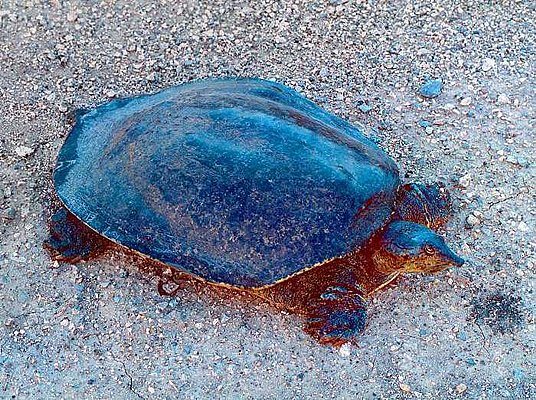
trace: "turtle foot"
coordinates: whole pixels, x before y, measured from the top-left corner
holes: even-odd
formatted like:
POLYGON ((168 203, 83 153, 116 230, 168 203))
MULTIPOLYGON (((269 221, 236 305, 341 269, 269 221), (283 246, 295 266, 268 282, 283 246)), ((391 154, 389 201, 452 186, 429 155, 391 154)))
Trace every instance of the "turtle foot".
POLYGON ((49 237, 44 241, 43 246, 49 253, 54 260, 75 263, 92 258, 102 253, 106 246, 104 240, 81 222, 65 208, 61 208, 51 217, 49 228, 49 237))
POLYGON ((305 329, 306 332, 321 343, 339 346, 345 343, 353 340, 363 331, 366 321, 366 305, 364 299, 360 294, 341 287, 332 287, 322 294, 320 299, 312 303, 309 307, 310 312, 305 329))
POLYGON ((428 185, 417 183, 413 183, 402 186, 399 193, 398 213, 401 219, 421 224, 430 228, 436 230, 445 225, 451 215, 452 204, 449 192, 442 183, 436 183, 428 185))

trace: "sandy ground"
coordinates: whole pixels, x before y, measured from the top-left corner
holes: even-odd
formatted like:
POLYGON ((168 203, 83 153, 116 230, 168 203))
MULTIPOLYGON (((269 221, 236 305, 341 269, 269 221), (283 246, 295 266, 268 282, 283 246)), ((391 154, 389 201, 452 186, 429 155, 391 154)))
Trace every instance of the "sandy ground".
POLYGON ((293 399, 298 398, 424 398, 527 399, 536 397, 534 310, 535 224, 535 9, 533 1, 476 2, 366 1, 189 1, 28 1, 0 0, 0 398, 97 398, 233 398, 293 399), (455 200, 455 216, 445 232, 448 242, 468 260, 464 267, 433 276, 410 276, 375 297, 368 326, 358 344, 337 349, 318 345, 303 332, 301 319, 275 310, 240 293, 222 293, 186 282, 174 299, 160 297, 156 290, 157 278, 134 257, 114 250, 99 259, 73 266, 53 263, 40 245, 45 238, 52 197, 51 173, 56 153, 71 125, 70 113, 78 107, 95 105, 110 98, 149 92, 196 78, 231 75, 271 78, 291 86, 329 110, 363 127, 399 164, 407 180, 446 181, 455 200), (419 87, 429 78, 441 78, 445 87, 437 98, 428 101, 418 95, 419 87))

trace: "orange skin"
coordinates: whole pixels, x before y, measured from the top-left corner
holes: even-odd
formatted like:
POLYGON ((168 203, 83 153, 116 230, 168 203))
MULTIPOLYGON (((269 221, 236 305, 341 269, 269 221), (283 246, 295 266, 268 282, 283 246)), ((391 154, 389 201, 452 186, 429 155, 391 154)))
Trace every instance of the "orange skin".
MULTIPOLYGON (((335 328, 345 327, 343 322, 329 320, 333 312, 361 315, 357 330, 361 330, 364 326, 365 316, 364 311, 366 302, 372 294, 394 281, 400 274, 412 272, 425 273, 435 273, 457 264, 434 250, 427 249, 416 255, 395 254, 386 250, 379 233, 368 242, 364 247, 342 257, 333 259, 323 264, 307 269, 274 284, 258 288, 242 288, 205 281, 198 277, 169 267, 155 260, 142 256, 143 263, 153 268, 161 278, 158 286, 159 294, 173 296, 178 290, 168 291, 166 287, 168 283, 178 283, 185 280, 207 283, 224 290, 244 290, 269 302, 276 307, 301 315, 309 320, 304 330, 321 343, 337 346, 354 339, 353 335, 349 338, 329 334, 334 324, 335 328)), ((94 232, 71 214, 67 214, 66 224, 52 220, 50 226, 50 239, 43 244, 55 260, 72 263, 99 256, 107 250, 119 246, 94 232), (67 248, 72 244, 91 249, 80 256, 76 248, 67 248), (62 251, 56 244, 66 242, 67 251, 62 251)))

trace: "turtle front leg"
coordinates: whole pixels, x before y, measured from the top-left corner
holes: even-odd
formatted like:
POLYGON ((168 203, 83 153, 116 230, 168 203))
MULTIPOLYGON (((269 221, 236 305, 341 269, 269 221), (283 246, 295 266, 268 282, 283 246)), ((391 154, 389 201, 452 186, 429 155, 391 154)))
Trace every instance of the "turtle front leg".
POLYGON ((259 292, 260 296, 271 301, 277 306, 305 317, 306 323, 304 331, 323 344, 341 345, 346 342, 354 340, 363 331, 366 321, 366 295, 370 290, 370 286, 377 287, 362 265, 363 257, 354 254, 342 259, 337 259, 288 279, 259 292))
POLYGON ((51 217, 49 228, 49 237, 44 241, 43 246, 50 254, 53 259, 70 263, 74 263, 94 257, 100 254, 106 247, 106 241, 85 225, 66 209, 62 207, 51 217))
POLYGON ((403 186, 399 189, 397 205, 397 211, 400 219, 417 223, 424 225, 431 229, 436 230, 444 225, 449 219, 451 215, 452 204, 450 194, 442 183, 436 183, 428 185, 417 183, 411 183, 403 186))
POLYGON ((307 306, 308 316, 305 331, 321 343, 339 346, 356 338, 364 330, 367 315, 366 310, 366 302, 361 291, 355 288, 344 286, 329 286, 317 299, 312 299, 307 306))

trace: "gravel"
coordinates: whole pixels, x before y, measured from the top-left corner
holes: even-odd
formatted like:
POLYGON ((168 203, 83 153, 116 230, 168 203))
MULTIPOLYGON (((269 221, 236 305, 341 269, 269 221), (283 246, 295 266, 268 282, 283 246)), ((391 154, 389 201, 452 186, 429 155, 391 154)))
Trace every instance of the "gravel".
POLYGON ((434 2, 304 1, 243 1, 149 2, 140 0, 23 2, 4 0, 0 3, 0 163, 1 189, 0 214, 0 398, 383 398, 447 398, 528 399, 536 397, 534 357, 534 271, 536 263, 535 150, 535 10, 533 1, 438 1, 434 2), (330 111, 360 126, 397 161, 406 180, 445 181, 452 194, 455 214, 444 233, 449 243, 469 261, 463 267, 432 276, 409 275, 377 295, 370 306, 370 321, 358 344, 335 349, 319 345, 302 332, 300 318, 273 309, 245 293, 220 290, 185 281, 174 298, 162 298, 156 291, 157 276, 137 257, 115 250, 94 261, 71 265, 51 261, 41 246, 54 203, 51 175, 55 157, 73 121, 74 111, 119 97, 150 92, 197 78, 232 75, 263 77, 287 84, 330 111), (421 86, 433 79, 441 79, 442 88, 436 97, 422 96, 421 86))
POLYGON ((443 85, 442 81, 439 79, 434 79, 428 81, 420 87, 419 92, 420 95, 426 98, 434 98, 440 95, 441 91, 442 91, 443 85))

